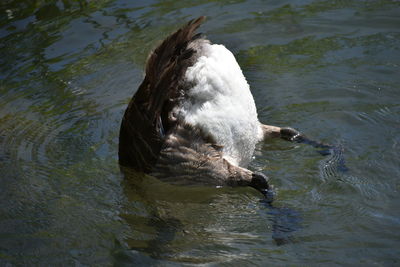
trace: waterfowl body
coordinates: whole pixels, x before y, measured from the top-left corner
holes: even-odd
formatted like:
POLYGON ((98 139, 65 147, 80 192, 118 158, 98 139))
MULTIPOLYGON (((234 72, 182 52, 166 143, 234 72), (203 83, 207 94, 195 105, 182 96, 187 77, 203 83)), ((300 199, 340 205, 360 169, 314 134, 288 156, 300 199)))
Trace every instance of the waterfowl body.
POLYGON ((265 175, 254 173, 246 169, 252 157, 256 143, 266 137, 279 137, 290 138, 296 134, 295 130, 264 125, 259 122, 255 104, 247 82, 233 54, 222 45, 214 44, 194 32, 205 19, 201 17, 192 21, 165 39, 152 53, 147 61, 145 78, 126 109, 120 129, 119 160, 120 164, 154 176, 160 179, 179 184, 197 183, 213 185, 248 185, 263 191, 269 187, 265 175))

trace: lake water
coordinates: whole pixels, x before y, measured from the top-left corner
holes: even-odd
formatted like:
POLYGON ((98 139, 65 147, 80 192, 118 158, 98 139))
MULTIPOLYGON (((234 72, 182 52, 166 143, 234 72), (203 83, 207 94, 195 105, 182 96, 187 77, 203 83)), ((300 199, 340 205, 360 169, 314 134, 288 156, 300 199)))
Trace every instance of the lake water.
POLYGON ((111 266, 150 265, 171 266, 185 264, 260 266, 318 266, 323 265, 400 266, 400 66, 400 1, 345 1, 304 0, 292 1, 123 1, 10 1, 0 3, 0 266, 20 265, 111 266), (117 152, 119 128, 124 109, 141 81, 147 55, 163 38, 187 21, 201 15, 209 16, 200 30, 215 43, 222 43, 234 53, 250 85, 263 123, 297 128, 311 138, 342 146, 348 172, 339 171, 332 157, 319 155, 312 146, 275 140, 258 145, 251 168, 269 176, 277 191, 274 208, 261 203, 262 195, 249 188, 174 187, 149 177, 134 176, 125 180, 118 166, 117 152), (279 226, 287 241, 281 244, 274 238, 279 226))

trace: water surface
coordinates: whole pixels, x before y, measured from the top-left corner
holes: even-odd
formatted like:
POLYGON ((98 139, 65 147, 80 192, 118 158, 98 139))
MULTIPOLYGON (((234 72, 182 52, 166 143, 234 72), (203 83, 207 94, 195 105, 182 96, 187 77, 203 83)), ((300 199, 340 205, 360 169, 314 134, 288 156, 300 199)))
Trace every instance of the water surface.
POLYGON ((355 265, 399 266, 400 257, 400 173, 399 169, 400 125, 400 1, 305 1, 71 1, 58 1, 7 1, 0 6, 0 265, 134 265, 225 264, 270 266, 355 265), (147 55, 162 39, 185 22, 201 15, 207 15, 209 20, 200 28, 212 42, 225 44, 235 54, 251 87, 262 123, 295 127, 314 139, 342 146, 348 172, 337 171, 334 158, 321 156, 310 146, 275 140, 258 145, 251 169, 265 173, 277 189, 275 208, 290 211, 295 218, 280 221, 282 227, 295 221, 289 242, 279 246, 273 238, 277 215, 260 201, 261 196, 250 188, 236 188, 178 187, 133 174, 127 179, 121 174, 117 160, 118 130, 124 109, 141 81, 147 55))

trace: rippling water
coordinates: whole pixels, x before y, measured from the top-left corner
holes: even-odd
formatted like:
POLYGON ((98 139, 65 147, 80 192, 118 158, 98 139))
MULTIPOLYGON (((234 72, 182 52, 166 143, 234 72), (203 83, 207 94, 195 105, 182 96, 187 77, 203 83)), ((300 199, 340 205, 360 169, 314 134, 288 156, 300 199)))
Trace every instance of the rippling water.
POLYGON ((10 1, 0 3, 0 265, 114 265, 151 264, 169 265, 192 263, 259 265, 361 265, 398 266, 400 259, 400 181, 399 161, 400 133, 400 1, 365 1, 115 1, 10 1), (251 86, 262 123, 291 126, 318 140, 335 144, 342 148, 348 172, 339 172, 335 157, 323 157, 310 146, 275 140, 259 145, 251 168, 267 174, 278 191, 273 209, 261 202, 259 193, 247 188, 217 189, 204 187, 182 188, 164 184, 154 179, 133 174, 124 180, 117 162, 117 151, 119 124, 126 105, 142 79, 145 60, 149 52, 160 40, 185 22, 200 15, 207 15, 209 20, 200 28, 213 42, 225 44, 236 56, 251 86), (276 228, 290 230, 285 244, 276 243, 276 228))

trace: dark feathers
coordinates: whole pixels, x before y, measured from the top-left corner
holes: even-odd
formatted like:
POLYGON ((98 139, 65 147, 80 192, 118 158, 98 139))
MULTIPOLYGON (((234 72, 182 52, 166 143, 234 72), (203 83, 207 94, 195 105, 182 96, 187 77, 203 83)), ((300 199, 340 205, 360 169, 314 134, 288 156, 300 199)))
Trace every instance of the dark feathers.
POLYGON ((165 136, 174 126, 176 122, 172 118, 171 111, 180 102, 180 95, 185 86, 183 77, 188 67, 194 63, 195 59, 195 51, 188 47, 189 43, 199 38, 199 34, 195 35, 195 31, 205 19, 205 16, 191 21, 174 33, 169 36, 152 52, 148 59, 146 67, 146 74, 144 79, 138 90, 130 102, 122 120, 119 141, 119 161, 121 165, 131 167, 138 171, 149 172, 159 156, 160 151, 164 142, 165 136))

